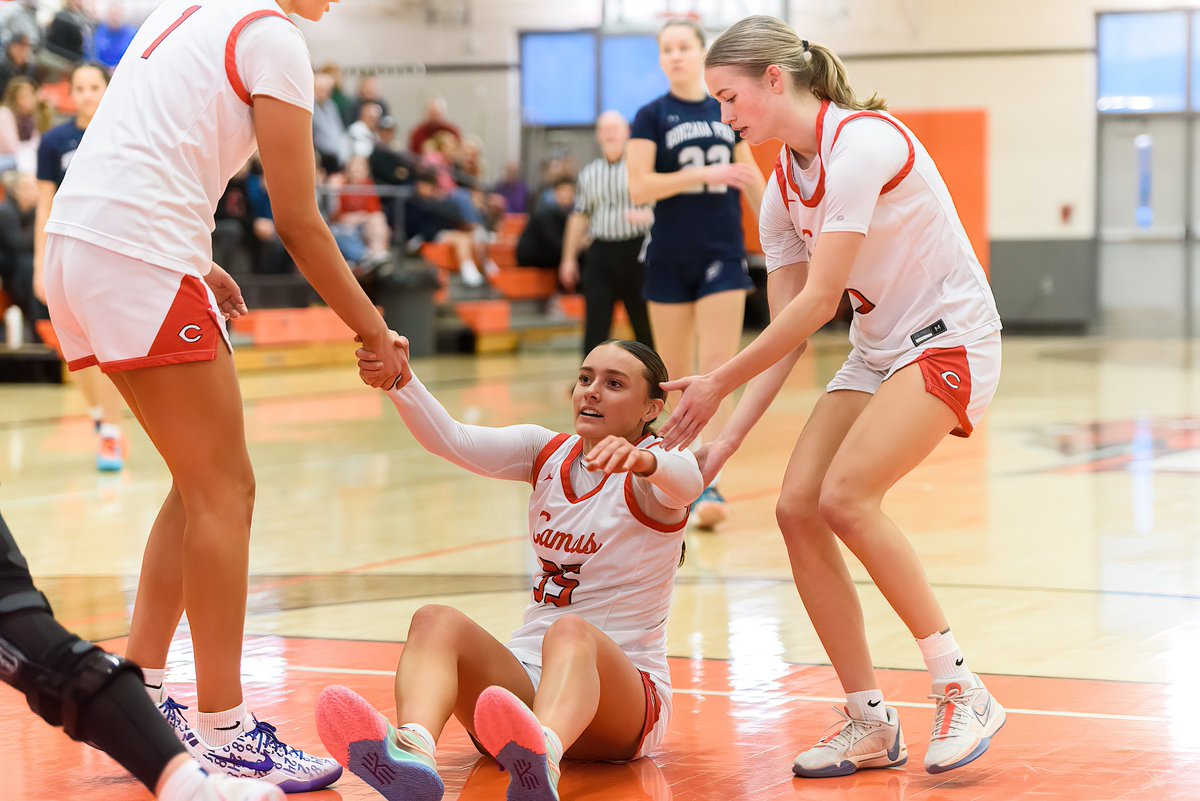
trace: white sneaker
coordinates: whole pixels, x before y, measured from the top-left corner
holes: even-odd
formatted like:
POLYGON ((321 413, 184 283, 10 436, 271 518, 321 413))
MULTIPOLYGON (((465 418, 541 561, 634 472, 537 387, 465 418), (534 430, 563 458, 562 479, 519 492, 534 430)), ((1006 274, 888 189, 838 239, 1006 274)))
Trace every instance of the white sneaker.
POLYGON ((185 735, 184 744, 206 771, 216 770, 233 777, 261 779, 277 786, 286 793, 305 792, 322 789, 336 782, 342 774, 342 767, 334 760, 311 755, 289 746, 278 739, 275 727, 248 714, 243 724, 243 732, 228 745, 221 747, 210 746, 189 730, 185 735))
POLYGON ((942 773, 968 764, 983 755, 989 747, 991 738, 1005 723, 1005 711, 985 687, 977 675, 972 674, 973 682, 954 680, 934 684, 933 693, 929 697, 937 703, 930 745, 924 761, 926 771, 932 774, 942 773))
POLYGON ((482 286, 485 282, 485 278, 473 261, 468 260, 461 263, 459 269, 459 274, 462 281, 465 286, 472 287, 482 286))
POLYGON ((834 707, 842 719, 839 732, 824 739, 815 746, 797 756, 793 765, 793 774, 806 778, 819 778, 849 775, 861 769, 899 767, 907 762, 907 753, 896 710, 891 707, 886 707, 887 721, 859 720, 851 718, 847 711, 834 707))
POLYGON ((199 792, 187 801, 283 801, 286 797, 281 788, 268 782, 256 779, 236 778, 217 773, 208 773, 199 792))

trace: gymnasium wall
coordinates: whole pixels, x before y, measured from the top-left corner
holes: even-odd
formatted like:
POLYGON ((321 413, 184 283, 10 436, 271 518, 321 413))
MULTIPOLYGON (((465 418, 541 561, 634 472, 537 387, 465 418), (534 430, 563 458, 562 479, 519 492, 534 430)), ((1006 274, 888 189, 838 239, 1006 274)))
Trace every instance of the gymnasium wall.
MULTIPOLYGON (((790 21, 805 37, 828 44, 844 56, 854 88, 862 95, 878 90, 899 110, 980 110, 986 115, 987 167, 986 203, 992 273, 1003 314, 1036 322, 1084 322, 1094 314, 1095 153, 1095 14, 1100 11, 1164 8, 1164 3, 1138 0, 1011 0, 1002 4, 972 0, 790 0, 790 21)), ((518 61, 518 31, 593 28, 601 24, 602 0, 471 0, 471 24, 427 23, 415 3, 398 0, 347 0, 320 26, 305 25, 315 61, 338 60, 352 67, 417 61, 427 66, 423 76, 384 77, 383 89, 395 104, 402 129, 420 118, 425 98, 438 93, 448 98, 451 119, 484 138, 493 174, 520 154, 518 61)))

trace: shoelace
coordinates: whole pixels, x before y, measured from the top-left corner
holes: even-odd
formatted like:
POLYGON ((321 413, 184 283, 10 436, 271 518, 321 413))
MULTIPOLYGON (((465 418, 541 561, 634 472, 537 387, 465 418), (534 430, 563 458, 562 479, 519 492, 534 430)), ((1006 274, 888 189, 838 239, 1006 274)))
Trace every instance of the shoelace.
POLYGON ((823 737, 817 747, 833 747, 835 743, 849 748, 872 732, 878 726, 876 722, 861 721, 854 719, 842 708, 833 707, 834 711, 840 716, 841 720, 836 721, 826 728, 825 732, 829 732, 836 728, 841 727, 836 735, 823 737))
POLYGON ((189 708, 188 707, 178 703, 168 696, 162 703, 162 712, 171 724, 186 723, 186 720, 181 713, 189 708))
POLYGON ((277 728, 265 721, 260 721, 255 718, 257 726, 249 734, 258 741, 261 746, 269 748, 285 757, 294 756, 299 759, 304 756, 303 752, 282 742, 277 736, 277 728))
POLYGON ((956 736, 968 727, 972 719, 972 707, 977 696, 984 691, 984 687, 975 687, 965 689, 959 692, 942 695, 936 694, 930 694, 928 698, 936 702, 937 710, 935 715, 933 740, 945 739, 956 736), (952 705, 953 710, 949 725, 945 728, 945 720, 947 711, 952 705))

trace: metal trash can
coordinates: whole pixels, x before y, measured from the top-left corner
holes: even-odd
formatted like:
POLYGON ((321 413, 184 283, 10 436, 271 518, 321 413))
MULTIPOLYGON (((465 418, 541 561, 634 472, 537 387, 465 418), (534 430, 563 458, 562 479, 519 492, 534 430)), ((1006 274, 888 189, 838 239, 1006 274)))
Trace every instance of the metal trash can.
POLYGON ((384 317, 391 328, 409 339, 411 357, 432 356, 435 352, 435 311, 434 294, 439 286, 438 270, 425 265, 417 266, 410 263, 378 278, 372 295, 376 303, 383 308, 384 317))

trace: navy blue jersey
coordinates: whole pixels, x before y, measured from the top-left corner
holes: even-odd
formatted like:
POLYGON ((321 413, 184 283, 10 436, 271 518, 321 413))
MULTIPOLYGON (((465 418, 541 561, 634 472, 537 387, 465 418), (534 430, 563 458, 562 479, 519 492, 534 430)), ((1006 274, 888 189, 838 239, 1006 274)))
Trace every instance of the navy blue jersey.
POLYGON ((78 147, 84 134, 84 129, 79 128, 73 119, 46 132, 41 139, 38 150, 37 180, 53 182, 57 186, 61 185, 70 161, 78 147))
MULTIPOLYGON (((647 256, 649 263, 699 259, 708 260, 740 259, 745 257, 744 238, 741 221, 740 193, 734 188, 715 186, 695 190, 658 201, 647 256)), ((737 136, 729 126, 721 123, 720 103, 710 96, 700 101, 685 101, 669 93, 642 106, 631 125, 631 137, 653 141, 657 146, 655 171, 663 173, 732 162, 737 136)))

